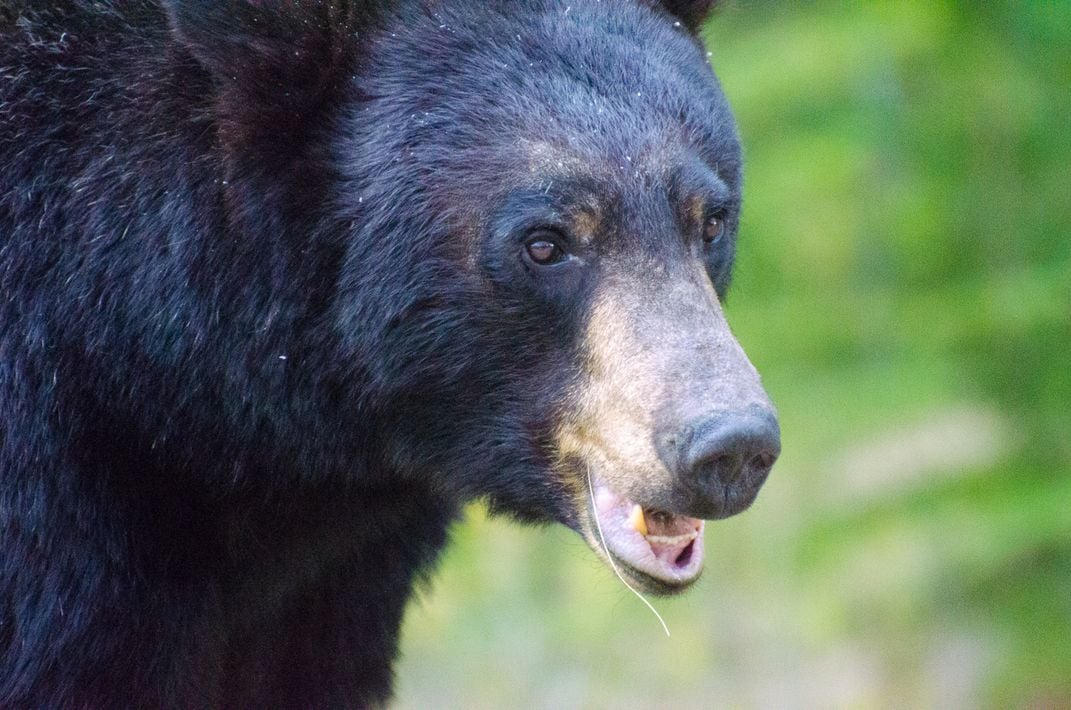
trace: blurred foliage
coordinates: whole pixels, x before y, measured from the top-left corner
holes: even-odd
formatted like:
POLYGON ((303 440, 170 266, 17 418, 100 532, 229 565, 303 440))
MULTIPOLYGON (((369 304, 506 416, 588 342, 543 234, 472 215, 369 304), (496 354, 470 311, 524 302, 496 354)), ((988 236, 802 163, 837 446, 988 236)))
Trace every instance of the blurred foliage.
POLYGON ((716 16, 705 35, 717 71, 737 113, 746 149, 748 183, 737 276, 728 306, 730 319, 781 411, 785 453, 755 506, 742 516, 707 527, 708 568, 698 587, 682 598, 656 601, 674 635, 665 639, 657 622, 571 532, 522 529, 473 509, 431 586, 408 614, 397 702, 400 707, 811 707, 816 706, 1071 707, 1071 2, 790 4, 739 0, 716 16))

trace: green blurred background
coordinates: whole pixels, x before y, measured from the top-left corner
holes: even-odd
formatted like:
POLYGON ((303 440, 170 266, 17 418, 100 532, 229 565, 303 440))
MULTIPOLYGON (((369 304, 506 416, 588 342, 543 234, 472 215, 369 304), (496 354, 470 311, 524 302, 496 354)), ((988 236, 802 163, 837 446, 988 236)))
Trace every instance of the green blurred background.
POLYGON ((525 529, 472 508, 432 585, 409 610, 403 634, 397 707, 1071 707, 1071 2, 789 4, 738 0, 715 17, 704 34, 714 63, 737 114, 747 154, 747 186, 737 278, 728 305, 730 320, 781 411, 784 453, 756 505, 742 516, 707 526, 708 565, 703 579, 687 596, 654 602, 666 618, 672 638, 575 535, 561 528, 525 529))

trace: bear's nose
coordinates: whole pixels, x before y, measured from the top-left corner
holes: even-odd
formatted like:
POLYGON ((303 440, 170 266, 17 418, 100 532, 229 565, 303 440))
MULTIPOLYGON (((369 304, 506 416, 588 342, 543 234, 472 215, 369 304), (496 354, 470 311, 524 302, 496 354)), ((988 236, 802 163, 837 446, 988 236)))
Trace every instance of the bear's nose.
POLYGON ((775 415, 770 409, 756 406, 740 412, 721 412, 703 417, 691 423, 675 434, 664 438, 659 449, 664 462, 676 476, 680 488, 690 492, 687 508, 697 517, 718 518, 734 514, 746 508, 754 499, 780 453, 780 429, 775 415))

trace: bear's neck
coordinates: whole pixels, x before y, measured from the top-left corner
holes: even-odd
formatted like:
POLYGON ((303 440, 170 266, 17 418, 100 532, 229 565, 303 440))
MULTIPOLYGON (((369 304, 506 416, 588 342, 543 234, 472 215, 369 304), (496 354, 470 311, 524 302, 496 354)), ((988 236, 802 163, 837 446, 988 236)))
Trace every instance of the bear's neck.
MULTIPOLYGON (((28 577, 16 583, 40 587, 39 606, 12 620, 16 636, 32 621, 39 628, 11 650, 28 660, 62 652, 64 694, 55 698, 89 706, 327 706, 352 704, 355 697, 373 705, 389 697, 391 670, 404 608, 414 582, 433 565, 457 511, 414 483, 347 491, 295 490, 268 500, 257 494, 212 497, 208 491, 165 486, 150 494, 136 488, 116 502, 106 482, 98 480, 99 505, 74 512, 87 519, 77 557, 47 557, 47 571, 26 565, 28 577)), ((71 541, 32 539, 27 533, 23 553, 29 562, 35 547, 72 550, 71 541)), ((66 525, 43 525, 40 534, 72 528, 66 525)), ((55 507, 54 515, 72 514, 55 507)))

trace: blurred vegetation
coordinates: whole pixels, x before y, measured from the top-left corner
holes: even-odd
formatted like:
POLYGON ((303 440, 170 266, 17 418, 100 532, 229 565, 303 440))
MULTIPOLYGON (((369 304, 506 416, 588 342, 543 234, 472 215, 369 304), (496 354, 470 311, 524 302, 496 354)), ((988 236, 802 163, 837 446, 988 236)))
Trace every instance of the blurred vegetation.
POLYGON ((747 153, 747 190, 737 277, 728 306, 731 322, 781 410, 785 453, 755 506, 742 516, 707 527, 708 569, 698 587, 682 598, 654 601, 669 622, 672 639, 572 532, 523 529, 472 509, 432 586, 408 613, 397 698, 399 707, 890 707, 1071 707, 1071 2, 962 4, 942 2, 792 4, 738 0, 706 28, 713 63, 736 110, 747 153))

